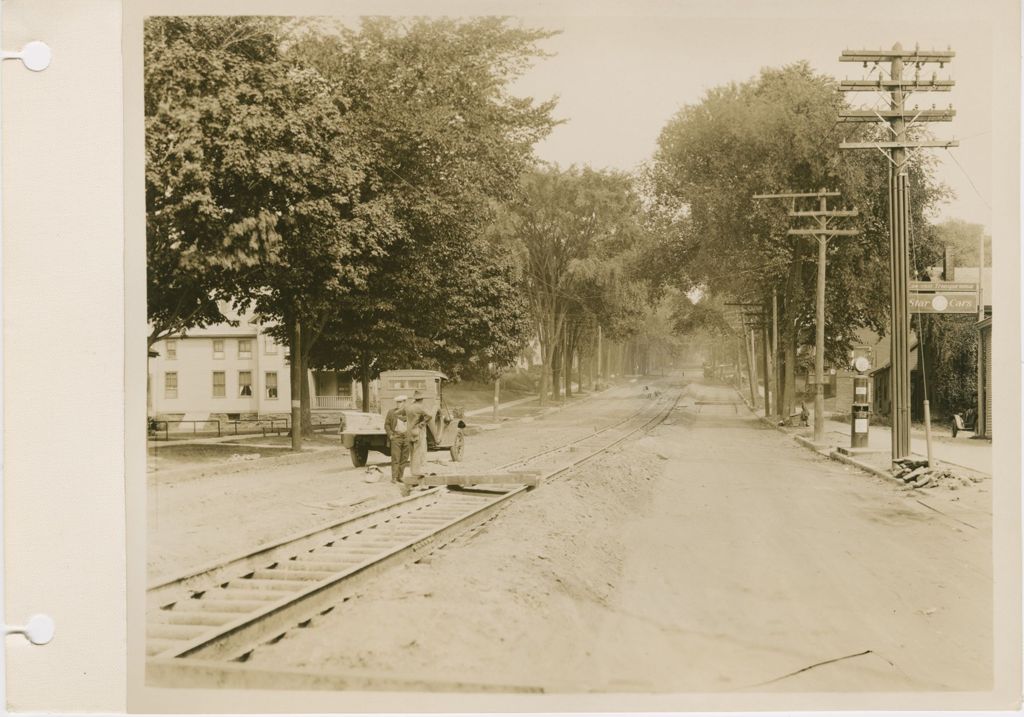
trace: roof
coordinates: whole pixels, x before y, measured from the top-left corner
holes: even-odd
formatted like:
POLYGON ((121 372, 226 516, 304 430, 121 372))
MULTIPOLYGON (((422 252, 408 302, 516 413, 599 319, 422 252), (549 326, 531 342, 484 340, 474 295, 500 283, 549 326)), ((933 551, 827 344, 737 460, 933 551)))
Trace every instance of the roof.
POLYGON ((217 323, 202 327, 195 327, 167 337, 173 340, 178 339, 201 338, 205 339, 216 338, 255 338, 261 331, 261 326, 256 320, 255 314, 251 310, 244 313, 240 313, 224 302, 217 304, 224 316, 230 320, 239 322, 237 326, 232 326, 228 323, 217 323))
MULTIPOLYGON (((916 336, 912 334, 909 347, 910 361, 910 371, 918 369, 918 342, 916 336)), ((869 371, 868 375, 872 376, 882 371, 887 371, 890 367, 890 360, 887 358, 885 362, 869 371)))
POLYGON ((439 377, 443 380, 448 380, 448 377, 440 371, 420 369, 401 369, 397 370, 383 371, 380 374, 381 378, 401 376, 424 377, 439 377))

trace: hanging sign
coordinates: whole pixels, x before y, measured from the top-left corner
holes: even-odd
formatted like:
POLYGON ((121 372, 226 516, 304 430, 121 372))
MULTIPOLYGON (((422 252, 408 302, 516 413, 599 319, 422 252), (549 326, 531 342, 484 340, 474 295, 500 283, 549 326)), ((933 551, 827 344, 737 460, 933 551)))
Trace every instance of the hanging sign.
POLYGON ((968 314, 976 314, 978 307, 977 284, 965 282, 933 282, 911 281, 908 296, 909 309, 911 313, 968 314))

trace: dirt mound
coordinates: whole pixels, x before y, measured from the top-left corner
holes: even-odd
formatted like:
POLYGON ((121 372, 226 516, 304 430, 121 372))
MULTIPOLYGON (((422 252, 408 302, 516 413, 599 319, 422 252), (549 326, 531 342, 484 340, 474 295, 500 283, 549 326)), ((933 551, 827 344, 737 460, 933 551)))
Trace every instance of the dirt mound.
POLYGON ((621 578, 624 554, 620 538, 623 525, 642 516, 650 502, 653 482, 665 463, 642 441, 604 455, 515 501, 488 524, 416 564, 385 574, 372 589, 373 598, 355 598, 315 621, 316 630, 293 630, 277 644, 258 649, 252 659, 253 664, 299 667, 314 666, 324 670, 369 669, 442 680, 454 674, 472 674, 476 682, 529 684, 554 680, 581 656, 597 650, 595 625, 604 615, 621 578))

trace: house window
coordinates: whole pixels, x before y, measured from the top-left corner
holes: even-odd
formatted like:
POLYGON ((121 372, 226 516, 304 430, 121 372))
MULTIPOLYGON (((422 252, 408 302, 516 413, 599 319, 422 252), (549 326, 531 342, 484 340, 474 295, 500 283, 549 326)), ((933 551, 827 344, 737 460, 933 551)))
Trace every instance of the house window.
POLYGON ((252 351, 251 340, 238 340, 238 359, 250 359, 252 355, 252 351))
POLYGON ((167 360, 176 360, 177 356, 177 340, 168 340, 166 343, 166 356, 167 360))
POLYGON ((225 356, 224 351, 224 340, 213 340, 213 359, 224 359, 225 356))
POLYGON ((239 384, 239 396, 246 397, 252 396, 252 371, 240 371, 238 380, 239 384))
POLYGON ((172 399, 176 399, 178 396, 178 377, 177 372, 165 372, 165 398, 172 399))
POLYGON ((226 397, 226 382, 225 377, 226 375, 224 371, 213 371, 213 397, 226 397))
POLYGON ((268 335, 265 339, 265 353, 269 355, 274 355, 278 353, 277 345, 273 338, 268 335))
POLYGON ((277 372, 267 372, 265 375, 265 379, 266 397, 269 399, 278 399, 278 393, 277 372))

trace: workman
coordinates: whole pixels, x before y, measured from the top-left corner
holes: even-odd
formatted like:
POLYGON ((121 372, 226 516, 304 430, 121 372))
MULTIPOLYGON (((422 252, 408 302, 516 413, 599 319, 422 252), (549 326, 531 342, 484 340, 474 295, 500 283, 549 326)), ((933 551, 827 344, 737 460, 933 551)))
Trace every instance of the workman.
POLYGON ((406 410, 407 433, 410 459, 409 465, 410 469, 410 482, 418 482, 423 476, 423 468, 426 457, 427 447, 427 423, 430 417, 423 403, 423 394, 418 390, 413 393, 413 402, 406 410))
POLYGON ((406 412, 405 404, 408 396, 400 395, 395 398, 395 405, 387 412, 384 424, 386 433, 390 446, 391 468, 391 482, 396 483, 401 483, 405 467, 409 460, 409 451, 406 433, 407 431, 406 412))

